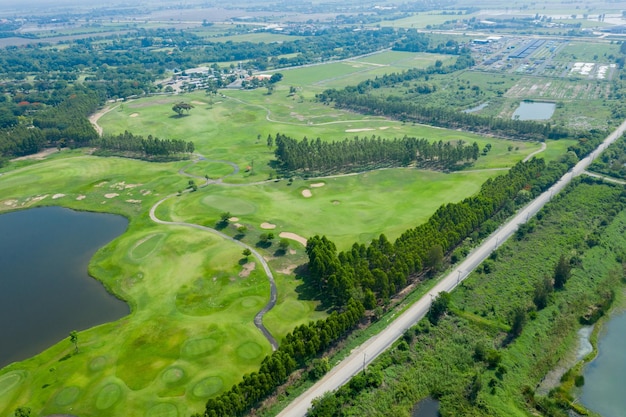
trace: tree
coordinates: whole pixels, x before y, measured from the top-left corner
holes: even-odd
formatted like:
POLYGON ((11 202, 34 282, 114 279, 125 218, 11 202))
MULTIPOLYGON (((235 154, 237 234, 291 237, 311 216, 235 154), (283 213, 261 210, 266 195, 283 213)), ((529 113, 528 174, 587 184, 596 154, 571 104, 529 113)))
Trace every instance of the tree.
POLYGON ((554 274, 554 287, 558 289, 562 289, 567 281, 571 275, 571 267, 568 259, 563 255, 561 255, 555 267, 554 274))
POLYGON ((30 417, 31 415, 31 410, 29 407, 21 406, 23 407, 18 407, 14 412, 15 417, 30 417))
POLYGON ((439 271, 443 265, 443 249, 440 245, 432 246, 428 252, 426 259, 426 266, 431 268, 434 271, 439 271))
POLYGON ((75 331, 71 331, 69 335, 70 337, 70 342, 74 344, 75 352, 76 353, 78 353, 79 349, 78 348, 78 336, 77 331, 73 330, 75 331))
POLYGON ((450 294, 444 291, 442 291, 432 302, 429 310, 426 315, 429 321, 434 325, 436 325, 441 316, 448 310, 451 298, 450 294))
POLYGON ((520 335, 527 320, 526 310, 523 307, 519 306, 514 309, 512 316, 512 321, 510 333, 514 338, 520 335))
POLYGON ((282 238, 279 243, 279 248, 285 251, 289 248, 290 243, 288 239, 282 238))
POLYGON ((180 102, 175 104, 172 108, 172 110, 178 114, 181 117, 186 110, 187 114, 194 106, 188 103, 182 102, 180 102))
POLYGON ((242 253, 245 258, 247 259, 252 253, 250 249, 249 248, 245 248, 242 253))
POLYGON ((281 73, 275 73, 270 77, 269 82, 270 84, 274 84, 282 80, 283 76, 281 73))
POLYGON ((538 281, 536 285, 533 300, 537 310, 541 310, 547 306, 550 293, 553 291, 553 286, 552 279, 546 275, 542 280, 538 281))

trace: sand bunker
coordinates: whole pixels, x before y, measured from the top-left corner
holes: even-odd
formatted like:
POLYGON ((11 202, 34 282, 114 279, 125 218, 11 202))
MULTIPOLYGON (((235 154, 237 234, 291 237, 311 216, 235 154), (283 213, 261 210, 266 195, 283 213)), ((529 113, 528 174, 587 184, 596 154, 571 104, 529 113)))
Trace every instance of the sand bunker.
POLYGON ((306 198, 308 198, 312 197, 312 192, 310 190, 306 189, 302 191, 302 196, 306 198))
POLYGON ((84 195, 80 195, 76 197, 76 201, 77 200, 79 201, 84 199, 87 197, 84 195))
POLYGON ((288 232, 280 232, 279 237, 296 241, 300 243, 304 246, 308 245, 307 244, 307 239, 294 233, 288 232))
POLYGON ((127 201, 125 202, 137 204, 142 202, 142 200, 133 199, 124 200, 127 201))
POLYGON ((384 127, 379 127, 380 130, 386 130, 390 127, 388 126, 382 126, 384 127))
POLYGON ((120 195, 117 193, 108 193, 103 196, 108 199, 114 198, 120 195))
POLYGON ((350 133, 355 133, 359 132, 372 131, 376 129, 370 128, 360 128, 358 129, 349 129, 345 130, 345 132, 350 133))
POLYGON ((18 201, 19 200, 5 200, 3 204, 10 207, 13 207, 17 205, 18 201))
POLYGON ((59 194, 54 194, 52 197, 52 199, 57 199, 65 196, 65 194, 57 193, 59 194))
POLYGON ((319 183, 310 184, 310 187, 315 188, 317 188, 325 186, 325 183, 321 182, 319 183))
POLYGON ((128 117, 134 118, 139 116, 139 113, 133 113, 128 117))
POLYGON ((199 105, 203 105, 207 104, 207 103, 200 101, 195 100, 190 102, 192 103, 190 104, 199 105))
POLYGON ((46 158, 48 156, 53 153, 58 152, 58 148, 49 148, 41 151, 35 154, 28 155, 12 159, 11 161, 33 160, 42 160, 46 158))
POLYGON ((108 181, 103 181, 93 187, 101 187, 106 184, 107 184, 108 181))
POLYGON ((235 222, 239 221, 239 218, 237 217, 230 217, 228 220, 231 222, 235 222))
POLYGON ((243 265, 243 270, 239 273, 239 277, 243 278, 248 277, 253 270, 254 270, 256 265, 255 262, 249 262, 243 265))
POLYGON ((275 229, 277 225, 265 222, 260 225, 260 227, 263 229, 275 229))

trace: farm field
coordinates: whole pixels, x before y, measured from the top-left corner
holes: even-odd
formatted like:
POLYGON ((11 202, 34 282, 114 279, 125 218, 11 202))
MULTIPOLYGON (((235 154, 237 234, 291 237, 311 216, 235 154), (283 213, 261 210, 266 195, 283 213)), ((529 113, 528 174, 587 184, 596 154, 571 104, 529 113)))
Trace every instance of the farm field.
MULTIPOLYGON (((256 249, 267 259, 277 281, 278 303, 263 321, 278 341, 295 326, 326 316, 303 292, 293 270, 306 261, 303 244, 294 239, 325 233, 343 249, 355 242, 366 242, 383 232, 391 239, 426 220, 441 204, 458 201, 475 193, 486 179, 498 175, 520 160, 541 148, 540 144, 489 138, 465 132, 409 124, 337 110, 313 101, 317 82, 329 82, 337 73, 322 66, 285 71, 283 80, 270 96, 262 89, 254 91, 225 91, 213 97, 202 92, 173 96, 158 96, 114 104, 98 121, 107 135, 125 132, 191 141, 205 160, 153 163, 123 158, 89 156, 85 150, 62 150, 39 162, 27 161, 13 162, 2 169, 0 212, 42 205, 60 205, 75 209, 123 214, 130 219, 129 231, 99 251, 90 264, 90 273, 131 306, 131 314, 121 320, 79 332, 80 350, 76 355, 67 338, 34 358, 16 363, 0 371, 0 415, 25 403, 42 415, 71 412, 80 415, 105 416, 116 415, 181 417, 201 410, 208 397, 228 389, 246 373, 256 370, 272 346, 253 325, 253 317, 269 299, 269 282, 256 258, 245 258, 238 246, 208 232, 186 227, 154 224, 148 217, 149 209, 162 198, 179 193, 163 203, 156 212, 158 218, 214 227, 225 210, 235 217, 222 232, 234 237, 238 223, 247 228, 238 239, 256 249), (383 170, 333 178, 276 180, 276 171, 269 166, 274 151, 266 143, 267 136, 278 132, 292 136, 338 140, 355 136, 399 137, 409 135, 431 140, 477 142, 481 149, 491 143, 491 150, 468 170, 448 174, 407 168, 383 170), (277 245, 258 247, 263 222, 273 226, 273 234, 292 233, 286 254, 277 254, 277 245), (194 180, 201 187, 205 175, 224 184, 211 184, 192 193, 182 193, 190 180, 184 173, 201 177, 194 180), (175 116, 171 106, 183 100, 196 106, 184 117, 175 116), (300 86, 295 96, 287 96, 290 85, 300 86)), ((364 58, 366 68, 389 69, 410 59, 432 60, 418 54, 385 53, 364 58)), ((552 159, 564 148, 564 142, 548 146, 552 159)), ((331 80, 341 86, 353 82, 352 78, 331 80)), ((356 69, 346 64, 346 75, 356 69)))

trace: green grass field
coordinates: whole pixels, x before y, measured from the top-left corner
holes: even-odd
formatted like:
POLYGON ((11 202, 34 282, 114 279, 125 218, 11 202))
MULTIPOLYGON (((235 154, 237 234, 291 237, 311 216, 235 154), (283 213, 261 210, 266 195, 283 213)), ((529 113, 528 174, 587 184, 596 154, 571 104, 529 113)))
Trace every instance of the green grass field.
MULTIPOLYGON (((485 180, 540 148, 538 143, 506 141, 462 132, 409 124, 337 110, 312 101, 317 82, 347 84, 356 71, 352 64, 381 71, 409 64, 410 60, 432 60, 416 54, 386 53, 363 58, 363 62, 328 64, 345 66, 345 73, 318 66, 283 72, 286 76, 271 96, 264 91, 224 91, 224 96, 208 96, 200 92, 182 96, 159 96, 121 103, 99 120, 106 133, 128 132, 194 141, 197 151, 209 160, 153 163, 123 158, 104 158, 88 155, 82 150, 63 150, 42 161, 12 162, 1 170, 0 212, 42 205, 60 205, 80 210, 120 213, 131 219, 128 231, 96 254, 90 265, 90 273, 131 306, 130 316, 79 333, 80 353, 73 355, 70 340, 62 341, 35 357, 0 370, 0 414, 7 415, 20 405, 28 405, 40 416, 54 413, 99 416, 185 416, 202 410, 207 398, 229 388, 247 372, 254 371, 271 348, 251 320, 269 298, 269 284, 259 265, 242 261, 241 248, 202 230, 153 224, 147 215, 152 204, 187 187, 189 178, 179 174, 179 170, 213 179, 224 177, 224 182, 172 197, 157 209, 158 217, 213 227, 224 210, 239 218, 223 231, 236 236, 236 222, 247 227, 240 240, 255 247, 264 221, 276 225, 273 233, 290 232, 305 237, 325 233, 343 249, 355 242, 365 242, 383 232, 391 239, 426 220, 442 203, 458 201, 475 193, 485 180), (448 174, 410 169, 391 169, 334 178, 264 182, 276 174, 268 165, 274 151, 266 145, 266 136, 278 132, 293 136, 336 140, 356 136, 400 137, 406 134, 432 140, 477 142, 481 148, 491 142, 492 150, 467 171, 448 174), (184 99, 196 106, 186 117, 173 117, 172 105, 184 99), (295 97, 287 96, 290 85, 301 87, 295 97), (232 166, 217 160, 234 162, 241 170, 235 174, 232 166)), ((292 241, 285 255, 277 254, 275 243, 269 249, 258 248, 269 261, 278 285, 278 305, 265 317, 265 324, 278 340, 297 325, 325 316, 302 290, 300 281, 295 279, 294 268, 306 261, 303 244, 292 241)))

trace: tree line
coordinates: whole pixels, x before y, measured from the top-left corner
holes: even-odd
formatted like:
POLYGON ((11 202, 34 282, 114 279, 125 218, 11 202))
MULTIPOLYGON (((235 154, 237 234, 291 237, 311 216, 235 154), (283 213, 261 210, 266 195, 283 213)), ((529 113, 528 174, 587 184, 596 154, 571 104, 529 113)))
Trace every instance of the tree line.
POLYGON ((118 135, 108 135, 91 141, 91 145, 101 150, 112 151, 125 155, 138 155, 142 157, 164 157, 172 155, 187 153, 193 153, 195 148, 193 142, 173 139, 160 139, 151 135, 146 138, 140 135, 135 135, 127 131, 118 135))
POLYGON ((77 89, 56 106, 52 106, 15 117, 5 114, 7 120, 0 130, 0 157, 16 157, 36 153, 47 146, 64 146, 77 147, 86 145, 99 136, 86 117, 95 110, 100 102, 97 95, 87 90, 77 89))
MULTIPOLYGON (((297 369, 304 366, 312 359, 324 351, 348 332, 358 325, 364 314, 364 306, 359 302, 351 299, 341 313, 334 312, 325 319, 297 327, 283 339, 278 349, 264 359, 258 372, 244 375, 243 380, 228 391, 208 400, 203 416, 212 417, 242 416, 247 414, 250 409, 273 392, 277 387, 285 382, 290 374, 297 369)), ((193 416, 200 417, 200 413, 193 416)))
MULTIPOLYGON (((547 168, 543 159, 532 159, 531 161, 518 163, 506 174, 486 181, 477 195, 467 198, 460 202, 441 206, 426 223, 406 231, 392 244, 383 234, 368 245, 355 243, 350 250, 338 253, 335 245, 324 236, 315 236, 307 240, 306 252, 309 258, 308 269, 308 279, 312 285, 318 288, 324 299, 329 300, 336 306, 342 306, 355 294, 361 294, 365 307, 372 310, 379 300, 387 300, 406 286, 408 277, 440 268, 445 254, 450 252, 515 198, 522 189, 531 190, 547 168)), ((558 170, 564 172, 568 164, 558 170)))
POLYGON ((475 161, 479 155, 479 148, 476 142, 471 145, 466 145, 461 139, 455 143, 451 142, 436 141, 430 142, 426 139, 406 136, 390 140, 375 136, 362 138, 356 137, 350 140, 326 142, 318 138, 314 140, 303 139, 298 141, 286 135, 277 133, 275 139, 269 138, 268 143, 274 142, 276 146, 275 155, 281 169, 285 171, 305 171, 311 173, 324 173, 342 171, 360 171, 374 167, 381 167, 406 166, 413 164, 419 167, 427 167, 439 169, 453 169, 463 162, 475 161))

